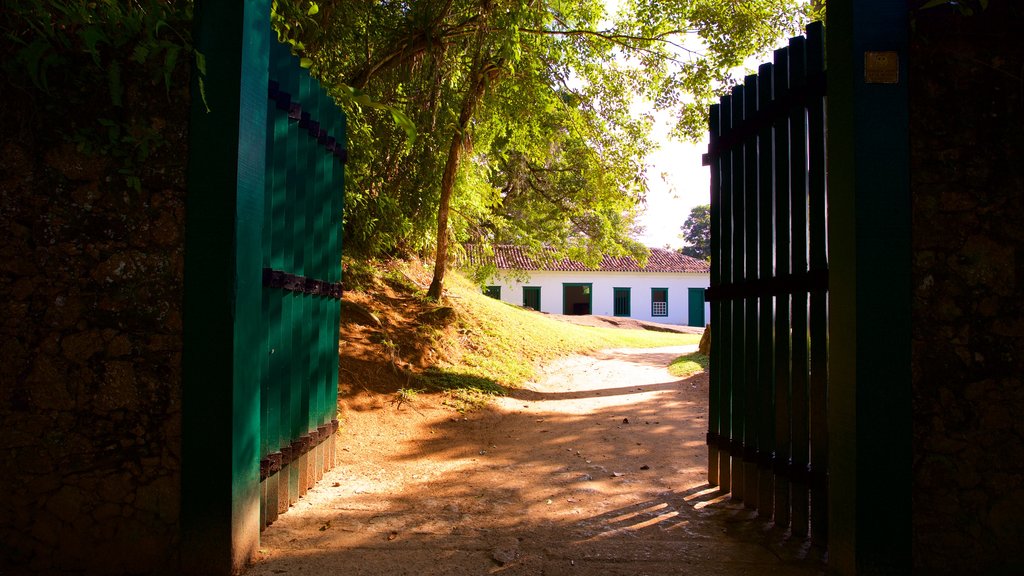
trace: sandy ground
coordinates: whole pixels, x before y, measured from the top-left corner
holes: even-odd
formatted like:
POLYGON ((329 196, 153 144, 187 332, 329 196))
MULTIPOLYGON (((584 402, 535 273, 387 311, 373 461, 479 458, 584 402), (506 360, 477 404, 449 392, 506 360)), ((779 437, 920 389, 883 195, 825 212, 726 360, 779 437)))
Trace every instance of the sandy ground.
POLYGON ((537 382, 496 401, 491 408, 461 416, 428 396, 398 406, 388 395, 367 396, 349 404, 339 442, 342 463, 285 515, 263 533, 258 563, 246 573, 253 576, 279 574, 405 575, 765 575, 824 574, 823 551, 773 529, 705 483, 707 374, 680 380, 669 375, 665 367, 674 357, 695 347, 610 351, 559 360, 546 367, 537 382))

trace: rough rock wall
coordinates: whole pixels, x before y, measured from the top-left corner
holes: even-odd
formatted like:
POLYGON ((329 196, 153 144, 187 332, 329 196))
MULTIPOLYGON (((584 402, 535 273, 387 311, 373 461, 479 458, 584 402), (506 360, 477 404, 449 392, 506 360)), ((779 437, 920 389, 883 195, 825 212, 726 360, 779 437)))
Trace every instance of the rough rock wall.
POLYGON ((178 536, 180 465, 181 318, 187 107, 187 91, 126 77, 123 106, 112 107, 101 77, 95 91, 62 108, 51 96, 69 88, 54 77, 49 96, 25 86, 6 87, 0 101, 0 126, 5 136, 0 148, 0 301, 0 519, 0 573, 171 573, 178 536), (121 133, 101 135, 88 146, 81 146, 80 135, 108 128, 96 122, 102 116, 113 120, 121 133), (147 158, 130 173, 122 172, 125 153, 147 158), (152 153, 138 154, 138 145, 152 146, 152 153))
POLYGON ((983 574, 1024 573, 1024 335, 1024 54, 1019 45, 1024 9, 1019 2, 993 1, 987 11, 966 18, 952 8, 921 11, 916 18, 910 62, 910 90, 914 259, 913 360, 914 427, 913 500, 914 565, 921 574, 983 574))

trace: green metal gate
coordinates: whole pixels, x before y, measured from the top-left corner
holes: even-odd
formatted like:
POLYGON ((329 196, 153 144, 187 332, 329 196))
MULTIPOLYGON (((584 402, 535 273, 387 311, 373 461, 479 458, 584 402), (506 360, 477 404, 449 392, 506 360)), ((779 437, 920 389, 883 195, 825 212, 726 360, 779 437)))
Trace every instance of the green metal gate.
POLYGON ((334 465, 334 442, 325 442, 337 429, 338 340, 341 290, 341 247, 340 232, 343 203, 343 164, 346 158, 344 117, 320 85, 303 69, 284 45, 271 41, 267 116, 265 197, 264 201, 262 323, 265 344, 261 374, 261 433, 260 438, 261 526, 269 525, 334 465))
POLYGON ((779 527, 790 527, 794 536, 810 536, 823 544, 827 539, 828 444, 826 423, 828 276, 826 234, 825 141, 825 85, 823 27, 818 22, 807 27, 807 35, 791 39, 788 47, 775 51, 774 64, 764 64, 710 110, 711 138, 707 162, 711 167, 711 285, 706 296, 711 303, 712 336, 709 396, 709 481, 779 527))

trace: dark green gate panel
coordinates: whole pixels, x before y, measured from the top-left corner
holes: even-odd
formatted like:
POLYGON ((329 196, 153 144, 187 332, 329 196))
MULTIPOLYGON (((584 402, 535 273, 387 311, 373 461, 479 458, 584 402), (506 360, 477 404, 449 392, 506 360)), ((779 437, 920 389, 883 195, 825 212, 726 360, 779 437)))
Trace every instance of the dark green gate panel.
POLYGON ((260 528, 269 523, 333 464, 332 442, 324 442, 336 431, 337 350, 340 303, 340 235, 345 131, 344 118, 327 96, 271 34, 268 0, 245 2, 205 2, 196 4, 195 27, 196 49, 202 68, 193 74, 185 269, 182 434, 181 572, 187 574, 239 574, 258 549, 260 528))
POLYGON ((263 319, 265 334, 261 443, 262 519, 265 527, 297 500, 334 464, 333 442, 327 442, 337 429, 336 410, 338 366, 337 346, 340 315, 340 229, 343 206, 343 172, 345 132, 344 118, 331 99, 282 44, 274 43, 270 52, 271 72, 268 86, 265 218, 263 229, 263 319))
POLYGON ((764 64, 711 110, 709 162, 711 166, 711 286, 706 294, 712 308, 712 336, 709 395, 709 481, 780 527, 788 527, 795 537, 810 535, 822 543, 827 537, 828 452, 826 410, 828 274, 826 230, 823 27, 812 23, 805 36, 791 39, 788 47, 776 51, 774 64, 764 64))

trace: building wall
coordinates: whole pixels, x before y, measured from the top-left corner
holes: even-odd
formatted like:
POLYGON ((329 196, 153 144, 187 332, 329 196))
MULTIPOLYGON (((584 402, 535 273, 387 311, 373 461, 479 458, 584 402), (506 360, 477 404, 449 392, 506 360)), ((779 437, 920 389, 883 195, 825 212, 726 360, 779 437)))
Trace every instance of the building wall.
MULTIPOLYGON (((184 79, 176 78, 171 90, 126 66, 122 106, 112 108, 106 80, 88 85, 72 80, 65 85, 63 71, 50 71, 50 93, 34 92, 26 77, 19 87, 7 87, 0 96, 0 129, 5 136, 0 148, 0 306, 0 475, 0 573, 110 574, 175 572, 179 527, 183 237, 188 96, 184 79), (80 129, 97 130, 96 118, 113 118, 130 128, 125 137, 152 138, 153 153, 133 170, 139 179, 137 189, 120 173, 118 140, 110 140, 111 150, 83 153, 71 138, 80 129)), ((81 70, 96 70, 93 62, 82 51, 81 70)))
POLYGON ((1019 46, 1019 34, 1024 12, 1020 2, 1002 1, 969 18, 950 8, 919 11, 913 30, 910 67, 910 127, 913 218, 913 547, 915 570, 922 574, 1024 574, 1024 314, 1024 90, 1024 55, 1019 46))
MULTIPOLYGON (((516 305, 523 305, 523 286, 536 286, 541 288, 541 312, 563 314, 563 283, 592 283, 592 314, 613 316, 613 289, 619 287, 630 287, 631 318, 669 324, 687 325, 689 321, 689 288, 708 288, 709 276, 705 274, 671 273, 587 272, 578 273, 533 271, 529 273, 529 279, 525 281, 502 278, 491 279, 488 285, 501 285, 501 300, 516 305), (668 288, 668 317, 652 317, 651 288, 668 288)), ((710 305, 705 303, 705 323, 710 322, 710 305)))

